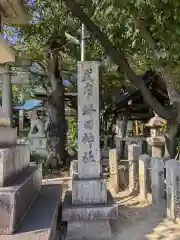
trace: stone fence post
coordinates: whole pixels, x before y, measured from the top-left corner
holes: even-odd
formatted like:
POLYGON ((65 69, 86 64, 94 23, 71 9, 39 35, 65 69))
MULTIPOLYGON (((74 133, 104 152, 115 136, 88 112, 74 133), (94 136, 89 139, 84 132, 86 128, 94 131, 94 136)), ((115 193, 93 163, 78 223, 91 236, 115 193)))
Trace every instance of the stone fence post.
POLYGON ((166 163, 166 175, 167 193, 167 217, 174 221, 180 222, 180 162, 178 162, 173 159, 172 160, 168 160, 166 163))
POLYGON ((129 168, 129 189, 130 193, 132 193, 138 191, 138 161, 141 151, 140 153, 141 148, 140 145, 134 144, 130 144, 132 145, 128 145, 128 152, 129 168))
POLYGON ((150 185, 148 176, 149 174, 150 168, 149 170, 150 164, 151 159, 149 155, 145 154, 141 154, 143 155, 140 155, 139 160, 139 191, 140 199, 143 201, 147 200, 147 195, 149 191, 149 185, 150 185))
POLYGON ((110 177, 110 187, 113 193, 118 193, 119 189, 119 182, 118 165, 118 154, 117 149, 113 149, 109 150, 109 161, 110 177))
POLYGON ((164 174, 164 162, 162 158, 158 157, 152 157, 151 160, 151 177, 152 195, 152 202, 154 206, 158 208, 162 208, 164 206, 165 200, 164 201, 165 195, 165 191, 164 174))

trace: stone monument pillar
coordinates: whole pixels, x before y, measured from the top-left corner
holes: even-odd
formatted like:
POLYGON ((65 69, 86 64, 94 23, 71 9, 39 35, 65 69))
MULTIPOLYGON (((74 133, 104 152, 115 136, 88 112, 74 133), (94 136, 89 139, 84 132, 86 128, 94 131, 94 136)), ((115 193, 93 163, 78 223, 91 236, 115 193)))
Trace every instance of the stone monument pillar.
POLYGON ((111 231, 109 219, 118 217, 118 210, 117 205, 112 202, 112 198, 107 189, 106 179, 103 178, 101 174, 99 128, 99 62, 82 62, 78 63, 78 139, 78 174, 73 176, 72 183, 72 191, 66 193, 62 215, 63 221, 68 221, 67 235, 67 239, 77 240, 75 239, 84 239, 88 240, 97 239, 111 239, 111 231))
POLYGON ((12 110, 12 89, 11 78, 11 74, 8 69, 5 69, 3 74, 2 89, 2 107, 4 112, 10 121, 11 126, 12 124, 13 117, 12 110))

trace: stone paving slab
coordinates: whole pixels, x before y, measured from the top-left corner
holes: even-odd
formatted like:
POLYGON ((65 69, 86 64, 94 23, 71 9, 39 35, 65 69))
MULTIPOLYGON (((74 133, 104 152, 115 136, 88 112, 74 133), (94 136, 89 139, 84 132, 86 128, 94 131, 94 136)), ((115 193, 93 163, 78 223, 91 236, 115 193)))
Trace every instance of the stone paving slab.
POLYGON ((47 184, 43 185, 38 195, 30 209, 21 224, 16 233, 13 235, 0 236, 0 240, 58 240, 59 234, 57 230, 57 223, 59 211, 59 208, 61 200, 61 185, 59 184, 55 184, 45 183, 47 184))

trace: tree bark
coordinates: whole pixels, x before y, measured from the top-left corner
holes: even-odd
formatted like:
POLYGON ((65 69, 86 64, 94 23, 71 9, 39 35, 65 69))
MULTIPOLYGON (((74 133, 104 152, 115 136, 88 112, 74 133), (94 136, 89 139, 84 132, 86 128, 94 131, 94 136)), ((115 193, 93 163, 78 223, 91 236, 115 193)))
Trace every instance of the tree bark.
POLYGON ((165 156, 164 154, 165 159, 174 159, 176 155, 177 152, 176 149, 177 144, 176 139, 177 134, 179 125, 179 122, 175 120, 173 122, 172 120, 167 122, 167 130, 165 136, 165 156))
POLYGON ((60 60, 58 56, 58 52, 54 51, 51 55, 49 61, 49 79, 51 83, 52 87, 52 91, 49 96, 48 99, 48 104, 49 122, 47 130, 47 134, 48 156, 48 161, 49 165, 53 168, 57 168, 58 166, 61 162, 65 163, 65 159, 66 133, 67 129, 65 115, 64 91, 63 81, 61 73, 61 66, 60 60))

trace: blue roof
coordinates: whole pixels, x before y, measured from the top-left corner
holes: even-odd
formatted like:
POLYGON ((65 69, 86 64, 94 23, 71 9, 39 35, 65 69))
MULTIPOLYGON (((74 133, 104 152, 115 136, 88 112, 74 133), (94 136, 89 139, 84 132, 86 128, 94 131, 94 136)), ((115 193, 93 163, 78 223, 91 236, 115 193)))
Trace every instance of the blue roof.
POLYGON ((32 110, 36 108, 41 107, 43 106, 43 102, 42 100, 30 99, 31 100, 26 100, 24 104, 25 105, 19 106, 15 106, 14 109, 17 110, 32 110))

